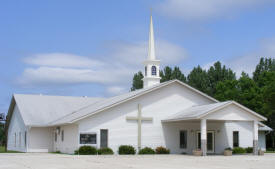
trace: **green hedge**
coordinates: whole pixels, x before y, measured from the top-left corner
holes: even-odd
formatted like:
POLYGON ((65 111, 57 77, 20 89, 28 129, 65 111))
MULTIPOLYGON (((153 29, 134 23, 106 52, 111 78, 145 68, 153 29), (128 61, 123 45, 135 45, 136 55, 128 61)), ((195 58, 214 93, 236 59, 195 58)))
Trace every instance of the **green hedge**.
POLYGON ((235 154, 242 154, 246 153, 246 150, 244 148, 240 147, 237 147, 233 148, 233 149, 232 153, 235 154))
POLYGON ((253 153, 253 147, 248 147, 246 148, 245 149, 246 153, 253 153))
POLYGON ((96 155, 97 153, 97 149, 95 147, 89 146, 82 146, 77 150, 75 150, 75 154, 84 155, 96 155))
POLYGON ((97 153, 98 151, 98 155, 110 155, 114 154, 113 150, 110 148, 102 148, 98 149, 97 153))
POLYGON ((164 147, 160 146, 159 148, 158 146, 155 150, 156 154, 170 154, 170 150, 164 147))
POLYGON ((135 154, 136 154, 136 151, 134 147, 130 145, 121 145, 119 148, 118 152, 120 155, 135 154))
POLYGON ((155 154, 155 152, 152 148, 148 147, 144 147, 146 148, 141 149, 138 154, 155 154))

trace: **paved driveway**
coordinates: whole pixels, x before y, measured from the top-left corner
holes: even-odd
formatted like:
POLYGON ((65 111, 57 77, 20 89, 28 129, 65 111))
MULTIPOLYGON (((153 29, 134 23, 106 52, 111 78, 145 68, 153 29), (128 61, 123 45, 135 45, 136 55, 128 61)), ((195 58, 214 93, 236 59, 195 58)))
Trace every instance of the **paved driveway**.
POLYGON ((12 154, 0 154, 0 169, 144 169, 168 169, 172 168, 187 169, 275 169, 275 154, 267 154, 264 156, 260 156, 244 155, 227 157, 223 156, 217 156, 197 157, 185 155, 150 155, 122 156, 117 155, 107 156, 81 156, 71 155, 30 153, 17 153, 12 154))

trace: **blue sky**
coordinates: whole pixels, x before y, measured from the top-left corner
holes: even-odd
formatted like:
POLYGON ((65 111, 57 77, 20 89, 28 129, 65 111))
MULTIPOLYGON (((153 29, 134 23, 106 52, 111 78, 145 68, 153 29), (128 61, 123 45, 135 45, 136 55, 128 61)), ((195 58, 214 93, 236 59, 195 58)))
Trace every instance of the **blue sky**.
POLYGON ((162 62, 162 66, 168 65, 172 66, 178 65, 186 75, 193 67, 199 65, 206 68, 218 60, 230 67, 239 74, 243 71, 251 73, 258 61, 260 56, 274 57, 275 49, 275 3, 271 0, 222 0, 199 0, 195 1, 187 0, 141 0, 137 1, 121 0, 112 1, 100 0, 79 0, 53 0, 41 1, 37 0, 17 1, 10 0, 0 2, 0 105, 0 112, 7 112, 12 93, 63 95, 76 96, 96 96, 106 97, 129 91, 133 74, 139 70, 143 70, 142 61, 146 58, 149 23, 150 8, 153 7, 153 14, 157 56, 162 62))

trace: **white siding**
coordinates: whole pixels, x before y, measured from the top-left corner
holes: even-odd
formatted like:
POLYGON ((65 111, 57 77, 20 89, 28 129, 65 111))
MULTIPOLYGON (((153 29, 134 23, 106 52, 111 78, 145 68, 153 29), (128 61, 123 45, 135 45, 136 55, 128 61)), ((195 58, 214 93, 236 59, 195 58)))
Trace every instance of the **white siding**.
POLYGON ((67 125, 65 126, 61 126, 60 129, 60 134, 57 134, 57 141, 55 142, 54 134, 55 130, 52 130, 52 134, 54 143, 54 151, 60 151, 64 153, 73 154, 74 152, 78 147, 78 138, 79 140, 78 131, 78 126, 76 125, 67 125), (64 132, 64 140, 63 142, 61 138, 62 136, 62 129, 64 132))
POLYGON ((126 121, 126 116, 137 116, 137 105, 141 103, 142 109, 142 116, 147 117, 153 117, 153 122, 142 122, 142 146, 149 146, 154 148, 161 145, 165 146, 165 142, 161 120, 166 118, 184 109, 193 105, 199 105, 213 103, 212 101, 176 83, 171 85, 161 88, 161 90, 157 90, 125 103, 100 113, 88 118, 84 119, 79 122, 79 132, 92 132, 97 133, 97 144, 93 146, 100 147, 100 129, 108 129, 109 138, 108 142, 109 146, 117 153, 118 146, 123 144, 132 145, 137 148, 137 121, 126 121))
POLYGON ((25 137, 25 133, 27 130, 27 129, 21 116, 18 108, 17 105, 15 105, 11 119, 8 131, 8 136, 7 149, 10 150, 25 152, 26 150, 25 137), (15 137, 15 132, 16 134, 16 138, 15 137), (21 138, 18 137, 22 136, 21 137, 21 138), (16 140, 15 142, 15 138, 16 140))
POLYGON ((53 130, 52 128, 44 127, 32 127, 31 129, 30 127, 29 138, 28 152, 51 152, 53 148, 53 136, 52 132, 53 130))
MULTIPOLYGON (((233 148, 233 131, 239 131, 239 146, 244 148, 253 146, 253 129, 252 122, 234 122, 212 121, 207 121, 207 131, 214 131, 215 135, 214 139, 215 149, 215 154, 222 154, 225 148, 229 147, 233 148)), ((185 121, 180 122, 168 123, 163 123, 163 130, 165 137, 165 144, 171 151, 171 153, 181 153, 185 152, 190 153, 196 148, 197 141, 196 132, 200 130, 200 123, 195 121, 191 122, 185 121), (179 130, 187 130, 188 134, 187 135, 188 142, 187 143, 187 149, 179 149, 179 130)))
POLYGON ((216 120, 229 120, 248 121, 259 120, 258 118, 250 113, 247 112, 239 107, 235 105, 230 105, 226 107, 215 112, 211 113, 204 118, 216 120))

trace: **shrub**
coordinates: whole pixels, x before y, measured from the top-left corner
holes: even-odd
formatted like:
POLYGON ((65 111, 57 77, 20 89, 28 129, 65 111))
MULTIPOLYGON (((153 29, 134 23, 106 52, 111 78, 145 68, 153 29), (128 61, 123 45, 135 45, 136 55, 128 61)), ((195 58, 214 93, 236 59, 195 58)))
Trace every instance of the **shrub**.
POLYGON ((152 148, 148 147, 144 147, 146 148, 141 149, 138 154, 155 154, 155 152, 152 148))
POLYGON ((120 155, 135 154, 136 154, 136 151, 134 147, 130 145, 121 145, 119 148, 118 152, 120 155))
POLYGON ((97 153, 98 151, 98 155, 110 155, 114 154, 113 150, 110 148, 102 148, 98 149, 97 153))
POLYGON ((246 153, 253 153, 253 148, 252 147, 249 147, 245 148, 246 153))
POLYGON ((97 151, 95 147, 89 146, 82 146, 78 149, 80 150, 76 150, 75 153, 82 155, 96 155, 97 153, 97 151))
POLYGON ((170 150, 164 147, 160 146, 161 147, 157 147, 155 150, 156 154, 169 154, 170 152, 170 150))
POLYGON ((275 151, 275 148, 267 148, 266 152, 267 151, 271 151, 269 152, 274 151, 275 151))
POLYGON ((225 149, 225 150, 229 150, 232 151, 232 148, 230 147, 226 148, 225 149))
POLYGON ((239 147, 235 147, 234 149, 233 147, 233 152, 231 153, 236 154, 242 154, 246 153, 246 150, 243 148, 239 147))

